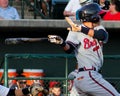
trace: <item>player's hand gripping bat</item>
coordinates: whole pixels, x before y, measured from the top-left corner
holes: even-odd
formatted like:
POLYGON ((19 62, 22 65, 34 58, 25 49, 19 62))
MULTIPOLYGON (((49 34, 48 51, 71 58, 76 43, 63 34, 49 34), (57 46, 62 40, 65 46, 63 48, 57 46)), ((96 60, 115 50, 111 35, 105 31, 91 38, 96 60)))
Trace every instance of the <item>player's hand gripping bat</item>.
POLYGON ((79 26, 72 21, 69 17, 65 17, 65 19, 67 22, 71 27, 72 28, 67 28, 67 30, 77 32, 77 31, 81 31, 81 26, 79 26))
POLYGON ((18 44, 28 42, 34 42, 41 41, 48 40, 47 36, 46 38, 9 38, 5 39, 5 44, 18 44))

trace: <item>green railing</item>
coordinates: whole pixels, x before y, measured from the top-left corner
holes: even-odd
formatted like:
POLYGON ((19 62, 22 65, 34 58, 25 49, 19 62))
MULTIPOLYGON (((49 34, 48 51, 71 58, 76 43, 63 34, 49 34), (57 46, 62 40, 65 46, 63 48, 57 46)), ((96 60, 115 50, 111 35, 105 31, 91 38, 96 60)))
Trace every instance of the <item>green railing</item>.
POLYGON ((5 86, 8 86, 8 62, 9 64, 8 59, 14 59, 12 58, 16 59, 20 59, 23 58, 21 59, 35 58, 40 58, 38 59, 43 58, 65 58, 65 78, 67 78, 68 72, 68 67, 67 69, 68 63, 68 58, 73 58, 74 56, 73 55, 59 54, 5 54, 5 58, 4 71, 4 79, 5 81, 4 82, 5 86))
MULTIPOLYGON (((18 1, 21 3, 21 14, 20 12, 21 16, 21 19, 25 19, 24 18, 25 13, 24 15, 25 5, 27 5, 29 7, 33 8, 33 10, 34 16, 33 14, 35 20, 37 17, 38 16, 39 16, 43 19, 50 19, 51 10, 50 12, 48 3, 43 0, 40 1, 43 2, 44 2, 47 7, 48 16, 47 14, 47 16, 43 14, 40 10, 40 9, 37 8, 38 0, 34 0, 34 5, 31 5, 31 4, 30 0, 22 0, 18 1)), ((13 3, 17 1, 14 0, 9 0, 9 4, 12 6, 15 6, 12 4, 15 4, 13 3)), ((39 8, 42 6, 38 5, 39 8)))
MULTIPOLYGON (((29 6, 33 8, 34 12, 34 19, 36 19, 37 15, 41 16, 42 19, 49 19, 50 18, 50 14, 47 15, 49 16, 44 15, 40 10, 40 6, 41 7, 38 3, 40 3, 37 1, 39 0, 34 0, 34 5, 31 5, 30 0, 22 0, 26 2, 25 3, 29 6), (37 7, 37 3, 38 5, 38 9, 37 7)), ((48 10, 49 6, 48 3, 43 0, 40 1, 43 2, 44 2, 47 8, 47 12, 49 12, 49 8, 48 10)), ((23 4, 21 7, 24 6, 23 4)), ((25 9, 20 9, 23 10, 25 9)))
MULTIPOLYGON (((74 55, 70 54, 72 55, 68 54, 5 54, 5 58, 4 71, 4 85, 7 86, 8 86, 8 80, 11 79, 22 79, 37 80, 57 80, 64 81, 64 86, 66 90, 65 94, 69 93, 67 92, 67 88, 66 85, 67 87, 68 77, 67 79, 68 71, 68 67, 67 69, 68 65, 68 59, 73 58, 74 58, 74 55), (29 58, 34 58, 32 59, 36 58, 38 59, 42 58, 40 59, 45 58, 64 58, 65 60, 65 77, 50 77, 46 78, 48 77, 36 78, 17 78, 19 77, 9 78, 8 75, 8 66, 9 68, 8 63, 9 59, 27 59, 29 58)), ((118 86, 120 83, 120 77, 106 77, 105 79, 109 80, 111 83, 114 82, 115 82, 115 85, 116 89, 120 91, 120 87, 118 86)), ((104 55, 105 60, 106 59, 111 59, 109 60, 114 59, 120 59, 120 55, 104 55)))

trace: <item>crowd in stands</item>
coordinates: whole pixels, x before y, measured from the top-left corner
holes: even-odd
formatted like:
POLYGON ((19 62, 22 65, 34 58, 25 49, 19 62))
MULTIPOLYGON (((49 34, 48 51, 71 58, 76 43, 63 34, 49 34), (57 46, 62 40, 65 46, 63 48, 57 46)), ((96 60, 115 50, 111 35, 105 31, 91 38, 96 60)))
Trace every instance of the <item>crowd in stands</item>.
MULTIPOLYGON (((41 11, 45 16, 48 16, 50 14, 48 13, 50 8, 49 7, 50 3, 51 5, 51 0, 36 0, 36 5, 37 9, 41 11)), ((31 5, 35 6, 34 5, 34 0, 30 0, 31 5)), ((31 6, 29 10, 30 11, 34 11, 34 10, 31 6)))
MULTIPOLYGON (((44 80, 28 80, 25 78, 32 77, 36 77, 34 78, 43 76, 40 74, 42 74, 40 70, 38 72, 38 69, 28 69, 24 69, 20 71, 18 71, 15 69, 8 69, 8 77, 17 77, 22 79, 20 79, 8 80, 8 87, 13 90, 14 89, 23 89, 27 87, 27 88, 31 86, 32 84, 36 83, 40 83, 45 89, 44 91, 39 93, 38 96, 64 96, 63 93, 63 83, 61 81, 57 80, 49 80, 51 81, 47 80, 43 81, 44 80), (25 73, 24 70, 27 70, 25 73), (29 71, 31 70, 31 72, 29 71), (44 82, 41 82, 42 81, 44 82)), ((4 80, 2 78, 3 72, 5 70, 1 69, 0 72, 0 79, 2 79, 2 83, 1 81, 0 84, 0 85, 4 85, 4 80)), ((29 94, 27 95, 25 96, 32 96, 29 94)))
POLYGON ((110 1, 106 0, 93 0, 93 2, 98 3, 102 9, 107 10, 109 9, 110 1))
POLYGON ((111 0, 109 7, 109 9, 106 13, 105 11, 105 15, 103 16, 103 20, 120 20, 120 1, 118 0, 111 0))
MULTIPOLYGON (((86 3, 90 3, 94 2, 99 4, 102 10, 101 13, 102 13, 101 16, 103 20, 120 20, 120 1, 118 0, 69 0, 66 6, 63 11, 63 16, 66 17, 66 16, 69 17, 74 20, 78 20, 77 14, 77 10, 81 8, 84 4, 84 3, 88 2, 86 3)), ((0 19, 12 19, 16 20, 20 19, 20 15, 18 13, 16 8, 12 6, 9 5, 9 0, 0 0, 0 19)), ((51 12, 53 11, 53 6, 54 6, 56 1, 54 0, 37 0, 36 5, 37 3, 36 7, 46 16, 51 15, 48 13, 48 9, 50 13, 51 12), (48 6, 46 5, 47 3, 48 5, 48 6), (48 7, 49 5, 49 9, 48 7)), ((32 6, 33 4, 34 6, 34 0, 30 0, 32 6)), ((29 12, 31 9, 33 12, 33 7, 32 10, 30 6, 29 12)), ((16 0, 16 2, 20 1, 21 0, 16 0)), ((63 2, 62 0, 61 2, 63 2)))
POLYGON ((78 16, 77 9, 78 11, 81 7, 82 5, 83 7, 84 3, 87 3, 85 2, 89 3, 93 2, 98 3, 101 8, 102 9, 100 13, 103 20, 120 20, 120 8, 119 4, 120 6, 120 1, 118 0, 109 0, 111 1, 105 0, 92 0, 94 1, 88 0, 77 0, 73 1, 75 0, 70 0, 65 8, 64 13, 63 11, 64 16, 68 16, 73 18, 74 15, 74 19, 72 20, 77 20, 78 18, 77 14, 78 16))

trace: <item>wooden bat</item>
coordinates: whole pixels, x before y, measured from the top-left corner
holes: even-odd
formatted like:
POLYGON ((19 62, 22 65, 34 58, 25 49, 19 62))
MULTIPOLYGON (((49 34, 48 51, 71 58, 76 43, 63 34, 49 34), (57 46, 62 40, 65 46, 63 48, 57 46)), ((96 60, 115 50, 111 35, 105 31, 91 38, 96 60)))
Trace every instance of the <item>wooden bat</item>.
POLYGON ((7 45, 12 44, 16 44, 28 42, 34 42, 48 40, 48 38, 46 37, 44 38, 9 38, 5 39, 5 44, 9 44, 7 45))

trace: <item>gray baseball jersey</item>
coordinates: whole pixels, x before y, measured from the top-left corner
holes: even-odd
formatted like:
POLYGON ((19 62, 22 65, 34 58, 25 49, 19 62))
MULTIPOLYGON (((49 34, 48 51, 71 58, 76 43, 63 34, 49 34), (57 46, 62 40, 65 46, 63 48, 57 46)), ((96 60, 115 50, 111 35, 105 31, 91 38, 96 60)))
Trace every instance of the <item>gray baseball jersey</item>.
POLYGON ((93 38, 89 36, 84 34, 85 33, 77 32, 71 32, 73 31, 69 32, 68 36, 66 40, 68 43, 69 41, 79 46, 77 47, 76 47, 75 51, 75 55, 77 59, 78 63, 78 68, 80 68, 85 67, 89 69, 90 67, 91 69, 93 65, 98 70, 99 70, 103 63, 103 59, 102 48, 101 48, 99 43, 97 39, 93 39, 93 38))

